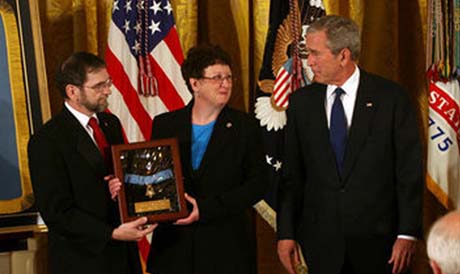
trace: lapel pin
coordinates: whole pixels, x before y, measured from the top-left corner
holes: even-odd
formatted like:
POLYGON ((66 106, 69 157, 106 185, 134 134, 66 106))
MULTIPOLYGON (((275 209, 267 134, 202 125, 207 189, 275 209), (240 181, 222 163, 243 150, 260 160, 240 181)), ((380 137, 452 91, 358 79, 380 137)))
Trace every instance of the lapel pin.
POLYGON ((367 107, 369 108, 373 106, 373 103, 371 102, 367 102, 366 104, 366 108, 367 107))
POLYGON ((227 128, 231 128, 232 127, 232 123, 231 122, 227 122, 226 126, 227 128))

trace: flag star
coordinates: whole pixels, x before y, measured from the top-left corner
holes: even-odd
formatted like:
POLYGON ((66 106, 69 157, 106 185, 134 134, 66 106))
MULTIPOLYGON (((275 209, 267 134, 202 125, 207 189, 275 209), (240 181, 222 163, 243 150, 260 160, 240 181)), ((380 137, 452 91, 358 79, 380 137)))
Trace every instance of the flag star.
POLYGON ((114 11, 119 10, 118 4, 118 0, 116 0, 115 2, 114 0, 112 12, 116 12, 114 11))
POLYGON ((150 9, 154 11, 154 15, 158 14, 157 13, 157 12, 161 12, 162 10, 161 6, 160 8, 161 2, 162 1, 158 2, 154 1, 153 6, 150 7, 150 9))
POLYGON ((159 28, 160 22, 156 23, 153 19, 151 23, 152 24, 148 27, 151 31, 151 34, 154 35, 154 33, 158 31, 159 32, 161 32, 161 29, 159 28))
POLYGON ((168 0, 166 6, 163 7, 164 9, 168 11, 168 15, 170 15, 172 11, 172 8, 168 0))
POLYGON ((281 169, 282 165, 282 162, 279 161, 275 161, 277 162, 272 166, 275 168, 275 171, 279 171, 277 170, 281 169))
POLYGON ((126 13, 130 13, 128 12, 132 10, 131 5, 131 1, 128 1, 125 5, 124 9, 125 8, 126 9, 126 13))
POLYGON ((267 164, 272 165, 272 161, 273 157, 268 156, 270 155, 265 155, 267 164))
POLYGON ((140 48, 141 44, 140 46, 139 40, 138 42, 136 39, 135 44, 132 48, 131 46, 131 49, 134 50, 137 55, 139 54, 140 48))
POLYGON ((142 30, 141 22, 137 22, 137 23, 134 28, 136 32, 136 34, 139 34, 142 30))
POLYGON ((126 34, 130 29, 130 26, 129 25, 130 21, 129 20, 125 20, 123 27, 123 28, 126 34))

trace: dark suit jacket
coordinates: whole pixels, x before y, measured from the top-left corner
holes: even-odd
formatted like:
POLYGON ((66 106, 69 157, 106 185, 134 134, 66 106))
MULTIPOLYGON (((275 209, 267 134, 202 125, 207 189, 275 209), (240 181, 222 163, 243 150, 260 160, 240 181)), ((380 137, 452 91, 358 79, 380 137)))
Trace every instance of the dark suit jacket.
POLYGON ((397 235, 403 234, 417 237, 421 236, 422 216, 422 193, 423 189, 422 162, 420 139, 415 112, 405 91, 397 84, 361 70, 360 79, 351 127, 349 130, 342 178, 338 175, 333 151, 330 144, 325 107, 326 85, 314 84, 297 91, 290 96, 286 142, 285 179, 280 190, 280 202, 278 210, 278 235, 280 239, 294 239, 301 243, 311 274, 324 273, 338 273, 345 257, 365 271, 360 273, 385 273, 392 246, 397 235))
POLYGON ((188 226, 160 225, 154 232, 148 261, 150 272, 156 274, 179 273, 183 274, 246 273, 256 273, 255 238, 249 208, 263 197, 265 186, 264 156, 261 141, 261 133, 255 119, 244 113, 225 107, 218 117, 210 140, 198 171, 192 171, 191 162, 191 114, 192 102, 186 108, 155 117, 152 132, 152 139, 178 137, 186 192, 197 199, 200 220, 188 226))
MULTIPOLYGON (((123 273, 140 273, 137 249, 134 243, 119 242, 111 239, 112 230, 119 225, 119 220, 116 203, 111 200, 107 185, 103 178, 107 173, 101 153, 88 134, 78 121, 65 107, 62 112, 48 122, 30 139, 28 148, 29 156, 29 163, 34 193, 39 210, 48 228, 50 268, 53 274, 70 273, 80 274, 123 273)), ((120 123, 115 116, 105 113, 99 113, 98 117, 109 144, 116 144, 123 143, 120 123)))

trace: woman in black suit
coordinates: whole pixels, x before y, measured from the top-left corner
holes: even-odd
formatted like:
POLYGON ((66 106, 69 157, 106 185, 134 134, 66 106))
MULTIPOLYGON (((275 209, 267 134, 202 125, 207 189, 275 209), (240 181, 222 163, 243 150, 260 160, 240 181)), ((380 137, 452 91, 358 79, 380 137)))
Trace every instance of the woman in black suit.
POLYGON ((158 139, 176 137, 179 142, 186 198, 190 205, 190 214, 185 218, 177 220, 174 224, 160 224, 153 235, 147 268, 151 274, 226 274, 247 274, 256 273, 255 235, 250 212, 251 207, 263 197, 265 190, 265 167, 260 128, 255 119, 249 115, 228 107, 227 104, 232 92, 232 82, 233 78, 230 60, 227 54, 218 46, 192 47, 182 66, 182 75, 194 98, 185 108, 155 117, 153 122, 152 139, 158 139))

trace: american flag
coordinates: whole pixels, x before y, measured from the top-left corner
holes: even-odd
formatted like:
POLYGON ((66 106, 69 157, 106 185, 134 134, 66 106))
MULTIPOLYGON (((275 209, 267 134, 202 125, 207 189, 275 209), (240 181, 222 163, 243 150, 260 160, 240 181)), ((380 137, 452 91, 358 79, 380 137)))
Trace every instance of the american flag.
POLYGON ((293 76, 292 69, 292 57, 279 69, 278 75, 277 73, 274 83, 273 94, 274 103, 278 108, 283 109, 287 109, 288 105, 288 100, 289 96, 292 92, 292 80, 293 76))
MULTIPOLYGON (((113 81, 112 94, 109 98, 109 110, 120 118, 127 141, 131 143, 150 139, 152 121, 153 117, 164 112, 171 111, 182 107, 191 100, 191 96, 181 75, 180 66, 184 60, 176 28, 171 5, 168 0, 116 0, 113 4, 106 55, 107 69, 113 81)), ((142 259, 146 261, 150 246, 146 238, 138 242, 142 259)))
POLYGON ((150 139, 152 121, 153 117, 161 113, 174 110, 182 107, 190 101, 191 96, 181 76, 180 67, 183 61, 183 55, 176 29, 171 5, 168 0, 116 0, 113 4, 106 55, 107 69, 112 78, 114 85, 112 89, 112 94, 109 98, 109 110, 120 118, 128 142, 142 141, 150 139))

